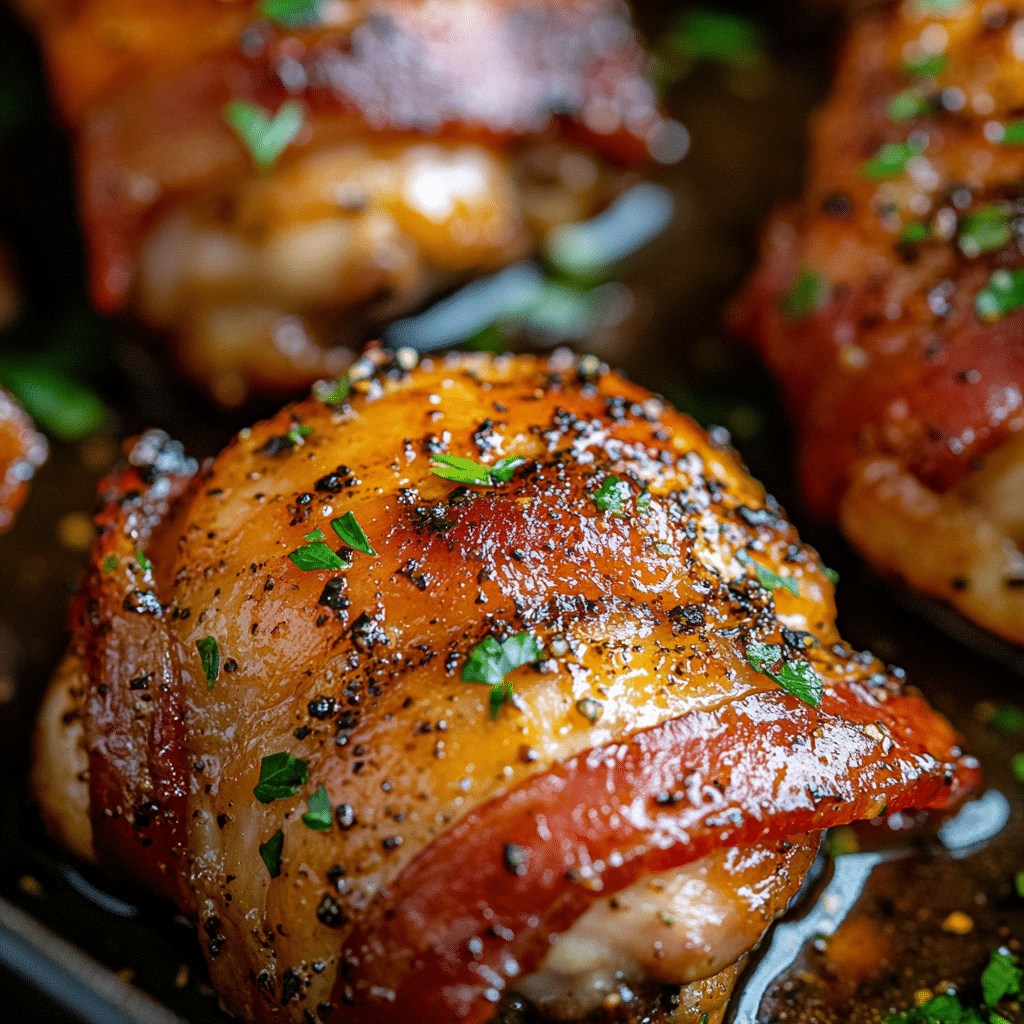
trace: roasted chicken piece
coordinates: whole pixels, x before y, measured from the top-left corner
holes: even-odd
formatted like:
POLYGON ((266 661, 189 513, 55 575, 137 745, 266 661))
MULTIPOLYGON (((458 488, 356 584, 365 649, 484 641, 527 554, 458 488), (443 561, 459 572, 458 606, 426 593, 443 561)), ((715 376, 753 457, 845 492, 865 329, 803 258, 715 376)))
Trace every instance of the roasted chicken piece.
POLYGON ((1024 261, 1022 257, 1024 140, 1024 3, 931 3, 909 0, 855 23, 843 51, 832 95, 813 125, 807 187, 801 203, 777 213, 766 232, 760 266, 733 311, 733 326, 754 338, 786 392, 800 435, 799 471, 806 503, 814 513, 837 517, 848 538, 879 568, 944 601, 1011 642, 1024 644, 1024 345, 1024 261))
POLYGON ((552 225, 584 218, 608 203, 624 180, 624 168, 672 150, 673 126, 660 116, 645 71, 646 53, 618 0, 242 0, 19 0, 42 42, 58 106, 75 136, 93 302, 105 313, 130 307, 147 323, 170 336, 185 373, 225 405, 238 404, 251 389, 288 393, 343 370, 353 358, 345 343, 468 274, 488 271, 523 257, 552 225))
POLYGON ((34 782, 46 824, 78 852, 176 899, 196 919, 224 1007, 246 1021, 486 1022, 527 1000, 555 1019, 576 1020, 649 991, 664 1020, 718 1019, 744 955, 799 888, 825 826, 911 807, 948 807, 977 780, 949 725, 900 685, 902 675, 839 641, 828 573, 729 448, 592 358, 452 356, 416 363, 414 353, 371 350, 346 379, 242 433, 202 471, 162 434, 149 432, 130 448, 129 467, 107 481, 92 565, 75 613, 73 642, 41 714, 34 782))
POLYGON ((12 396, 0 387, 0 534, 10 528, 27 495, 29 484, 38 468, 45 462, 48 452, 48 445, 45 437, 36 431, 30 418, 12 396))

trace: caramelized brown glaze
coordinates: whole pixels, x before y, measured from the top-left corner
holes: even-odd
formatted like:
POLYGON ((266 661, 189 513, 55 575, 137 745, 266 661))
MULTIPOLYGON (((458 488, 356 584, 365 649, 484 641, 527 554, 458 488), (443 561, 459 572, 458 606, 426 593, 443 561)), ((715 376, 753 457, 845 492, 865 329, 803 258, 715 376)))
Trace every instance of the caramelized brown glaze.
POLYGON ((982 480, 979 468, 1020 435, 1024 381, 1024 307, 1009 308, 996 317, 983 312, 978 300, 997 270, 1016 272, 1022 267, 1020 226, 1024 149, 1012 127, 1024 100, 1024 8, 1020 3, 931 5, 909 1, 856 23, 844 47, 832 95, 813 126, 807 188, 801 204, 777 213, 766 234, 760 267, 733 312, 736 328, 754 337, 785 390, 800 433, 799 473, 806 503, 817 514, 838 515, 847 534, 876 564, 943 598, 1009 639, 1024 643, 1024 508, 999 496, 998 489, 1020 491, 1010 480, 982 480))
MULTIPOLYGON (((949 727, 878 662, 843 645, 835 631, 832 591, 819 561, 733 455, 649 393, 588 360, 452 356, 410 370, 377 351, 357 364, 351 397, 336 406, 311 398, 240 434, 217 460, 194 476, 167 438, 148 434, 132 452, 132 467, 111 482, 90 577, 74 628, 88 676, 56 681, 84 689, 95 851, 175 897, 199 918, 215 984, 227 1008, 244 1019, 403 1020, 488 1020, 503 990, 541 967, 553 934, 566 934, 589 907, 644 878, 737 848, 764 849, 726 862, 727 886, 772 885, 765 907, 781 909, 805 872, 819 828, 904 807, 948 806, 977 780, 949 727), (516 696, 490 715, 488 687, 461 681, 460 670, 477 644, 527 631, 544 645, 543 661, 510 673, 516 696), (289 557, 319 531, 336 547, 332 523, 351 511, 377 554, 347 551, 347 568, 303 571, 289 557), (753 668, 746 653, 753 642, 776 642, 785 662, 812 666, 825 687, 820 706, 810 707, 753 668), (514 455, 525 460, 507 483, 461 487, 431 472, 431 457, 441 451, 486 462, 514 455), (282 751, 308 762, 308 778, 293 797, 260 804, 253 795, 264 758, 282 751), (325 832, 302 822, 309 799, 322 784, 335 816, 325 832), (595 495, 613 474, 629 489, 621 514, 602 509, 595 495), (267 873, 259 848, 281 832, 280 877, 267 873), (754 562, 792 580, 800 594, 758 583, 754 562), (197 644, 216 639, 221 668, 208 679, 197 644)), ((687 974, 675 980, 701 982, 723 971, 713 956, 687 974)))

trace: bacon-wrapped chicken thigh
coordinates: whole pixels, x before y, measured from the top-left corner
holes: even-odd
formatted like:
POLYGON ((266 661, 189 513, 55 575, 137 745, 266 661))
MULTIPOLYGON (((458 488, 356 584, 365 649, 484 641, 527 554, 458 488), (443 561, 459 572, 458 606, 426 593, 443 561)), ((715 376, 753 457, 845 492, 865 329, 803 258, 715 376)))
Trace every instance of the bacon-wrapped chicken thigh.
POLYGON ((171 336, 184 371, 223 404, 238 404, 250 389, 289 392, 343 369, 352 358, 344 342, 467 274, 489 271, 523 256, 551 225, 588 216, 613 198, 626 167, 665 150, 667 128, 645 75, 645 54, 623 3, 612 0, 166 0, 19 0, 39 32, 59 108, 76 136, 82 221, 89 250, 92 298, 103 312, 130 307, 147 323, 171 336))
POLYGON ((813 126, 807 190, 800 204, 777 214, 767 230, 760 266, 734 311, 736 327, 754 337, 785 390, 800 433, 800 472, 806 504, 816 513, 837 516, 848 538, 878 567, 941 599, 1009 641, 1024 643, 1024 262, 1021 255, 1024 220, 1024 3, 930 3, 908 0, 856 23, 844 49, 832 95, 813 126))
POLYGON ((422 362, 377 351, 356 362, 351 379, 245 431, 202 471, 162 434, 148 433, 130 449, 130 467, 107 482, 92 566, 75 615, 73 642, 41 716, 35 786, 48 826, 81 853, 171 896, 198 919, 215 986, 228 1010, 246 1021, 504 1021, 526 1003, 561 1021, 640 1001, 659 1020, 717 1020, 743 957, 800 886, 823 827, 906 808, 947 807, 976 782, 976 762, 961 754, 949 725, 900 685, 901 675, 839 641, 828 573, 729 448, 592 358, 455 356, 422 362))

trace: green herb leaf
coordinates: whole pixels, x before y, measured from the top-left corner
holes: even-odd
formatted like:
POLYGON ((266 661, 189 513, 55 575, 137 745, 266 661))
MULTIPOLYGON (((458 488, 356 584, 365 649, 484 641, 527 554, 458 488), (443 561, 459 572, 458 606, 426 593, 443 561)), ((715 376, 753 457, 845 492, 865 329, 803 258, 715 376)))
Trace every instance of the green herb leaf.
POLYGON ((370 544, 366 534, 356 520, 354 514, 350 511, 339 518, 331 521, 331 525, 337 535, 347 546, 365 554, 376 557, 377 553, 370 544))
POLYGON ((999 141, 1004 145, 1020 145, 1024 144, 1024 118, 1010 122, 1003 127, 1002 137, 999 141))
POLYGON ((1024 900, 1024 871, 1020 871, 1015 877, 1015 884, 1017 895, 1024 900))
POLYGON ((259 846, 259 853, 272 879, 280 876, 281 864, 281 857, 283 850, 284 840, 283 831, 279 830, 264 843, 259 846))
POLYGON ((304 539, 309 543, 327 540, 321 528, 317 527, 311 533, 304 535, 304 539))
POLYGON ((644 515, 649 514, 651 502, 651 495, 649 491, 643 489, 637 497, 635 505, 637 515, 644 515))
POLYGON ((153 567, 152 563, 144 553, 140 551, 136 551, 135 556, 137 563, 144 572, 148 572, 152 571, 153 567))
POLYGON ((925 55, 906 62, 903 66, 903 73, 910 77, 919 77, 939 75, 948 68, 948 59, 944 53, 934 53, 925 55))
POLYGON ((318 831, 325 831, 330 829, 332 824, 332 810, 330 800, 325 787, 322 783, 308 800, 308 811, 302 815, 302 821, 308 828, 318 831))
POLYGON ((663 556, 667 556, 673 554, 674 549, 669 545, 662 542, 657 542, 655 545, 655 549, 657 553, 663 556))
POLYGON ((961 221, 958 245, 963 254, 970 258, 1000 248, 1009 242, 1012 236, 1009 223, 1010 218, 1006 210, 997 205, 989 205, 966 217, 961 221))
POLYGON ((442 478, 463 484, 485 486, 508 482, 514 476, 515 472, 526 460, 520 457, 507 457, 500 460, 491 467, 468 459, 444 453, 438 453, 431 456, 431 471, 442 478))
POLYGON ((295 99, 284 102, 272 118, 261 107, 241 100, 232 100, 223 107, 223 116, 247 149, 255 166, 262 171, 269 170, 288 146, 294 141, 302 127, 305 119, 305 106, 295 99))
POLYGON ((925 242, 932 238, 931 228, 929 224, 922 222, 914 222, 904 226, 898 238, 899 243, 904 244, 917 244, 925 242))
POLYGON ((56 367, 46 365, 40 360, 29 359, 4 365, 1 374, 3 382, 37 423, 48 432, 68 441, 78 440, 99 428, 107 417, 107 409, 95 391, 56 367))
POLYGON ((326 569, 334 570, 347 568, 349 563, 341 558, 338 554, 321 541, 314 541, 288 554, 288 558, 302 571, 314 571, 326 569))
POLYGON ((295 757, 289 753, 282 751, 262 758, 259 781, 253 791, 257 799, 264 804, 294 796, 307 779, 307 761, 295 757))
POLYGON ((797 274, 789 288, 780 298, 780 310, 785 320, 791 324, 795 324, 808 318, 823 307, 828 301, 830 290, 828 280, 821 274, 808 268, 802 268, 797 274))
POLYGON ((119 561, 116 555, 111 554, 104 559, 101 565, 101 570, 104 574, 108 574, 114 571, 118 567, 119 561))
POLYGON ((747 662, 758 672, 770 678, 791 694, 810 706, 816 707, 820 705, 823 692, 823 683, 810 664, 804 661, 782 661, 782 650, 781 645, 753 642, 746 647, 747 662))
POLYGON ((312 433, 312 428, 305 425, 298 425, 290 429, 285 436, 290 441, 293 446, 301 446, 305 443, 304 439, 312 433))
POLYGON ((829 567, 822 564, 820 568, 823 574, 834 586, 838 583, 840 578, 838 573, 829 567))
POLYGON ((1011 761, 1011 768, 1017 781, 1024 785, 1024 751, 1015 755, 1011 761))
POLYGON ((483 683, 491 686, 490 703, 492 718, 496 718, 503 703, 513 695, 513 685, 504 678, 510 672, 519 667, 539 660, 543 655, 543 648, 531 633, 525 632, 514 635, 501 644, 490 635, 472 649, 462 669, 461 677, 463 681, 483 683))
POLYGON ((1017 966, 1018 959, 997 949, 992 951, 989 963, 982 975, 981 984, 984 1003, 993 1009, 1004 997, 1021 995, 1024 982, 1024 970, 1017 966))
POLYGON ((888 106, 888 114, 891 120, 900 122, 928 114, 935 107, 933 102, 930 98, 922 96, 915 88, 908 88, 894 96, 888 106))
POLYGON ((993 710, 991 715, 985 719, 984 724, 996 731, 1007 734, 1016 734, 1024 732, 1024 710, 1014 705, 1005 704, 999 706, 993 710))
POLYGON ((887 143, 881 146, 874 157, 862 163, 859 167, 860 174, 871 181, 899 177, 905 169, 907 162, 925 150, 925 143, 915 140, 902 143, 887 143))
POLYGON ((260 13, 265 17, 286 28, 294 28, 316 24, 319 20, 321 0, 262 0, 259 6, 260 13))
POLYGON ((213 636, 208 636, 195 641, 198 651, 209 691, 213 688, 220 671, 220 655, 218 642, 213 636))
POLYGON ((782 577, 766 566, 753 559, 747 552, 741 549, 736 552, 738 560, 752 569, 760 585, 771 592, 779 588, 784 588, 795 597, 799 597, 799 585, 797 580, 792 577, 782 577))
POLYGON ((609 475, 593 494, 593 500, 598 510, 611 513, 616 516, 622 516, 624 509, 624 505, 629 499, 631 495, 631 490, 628 482, 620 480, 619 476, 609 475))
POLYGON ((337 405, 342 403, 349 395, 351 388, 351 382, 347 376, 333 382, 320 380, 314 383, 312 390, 318 401, 328 405, 337 405))
POLYGON ((1024 304, 1024 269, 1013 271, 999 269, 993 273, 986 287, 977 296, 975 302, 975 310, 980 319, 987 323, 996 322, 1008 313, 1024 304))

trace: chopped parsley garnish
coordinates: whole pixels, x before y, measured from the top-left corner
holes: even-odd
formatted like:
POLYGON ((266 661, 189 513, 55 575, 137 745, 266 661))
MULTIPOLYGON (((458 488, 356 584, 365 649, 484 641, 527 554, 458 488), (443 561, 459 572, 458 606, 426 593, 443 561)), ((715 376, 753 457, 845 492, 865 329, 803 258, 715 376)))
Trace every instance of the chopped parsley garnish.
POLYGON ((904 226, 898 238, 899 243, 904 244, 915 244, 925 242, 931 239, 932 235, 931 228, 929 224, 922 222, 913 222, 904 226))
POLYGON ((443 453, 438 453, 431 456, 432 463, 431 470, 434 474, 451 481, 469 485, 488 486, 507 482, 512 479, 516 470, 527 461, 520 457, 506 457, 489 466, 464 458, 443 453))
POLYGON ((828 280, 821 274, 809 268, 802 268, 797 274, 790 286, 780 299, 780 310, 785 320, 792 324, 805 320, 823 307, 828 300, 830 290, 828 280))
POLYGON ((1008 313, 1024 304, 1024 269, 1013 271, 999 269, 993 273, 987 285, 978 295, 975 301, 975 309, 980 319, 988 323, 996 322, 1008 313))
POLYGON ((666 556, 673 554, 674 550, 671 545, 661 542, 655 542, 655 549, 659 555, 666 556))
POLYGON ((1018 896, 1024 899, 1024 871, 1022 871, 1017 873, 1015 880, 1015 887, 1018 896))
POLYGON ((995 1007, 1003 998, 1024 994, 1024 971, 1018 965, 1018 958, 1002 951, 1000 948, 992 951, 989 963, 982 975, 981 984, 984 1003, 989 1007, 995 1007))
POLYGON ((136 551, 135 556, 137 563, 144 572, 148 572, 152 571, 153 567, 152 563, 144 553, 140 551, 136 551))
POLYGON ((922 96, 915 88, 909 88, 895 95, 890 102, 887 109, 890 119, 897 121, 905 121, 929 113, 934 105, 932 99, 922 96))
POLYGON ((944 53, 934 53, 920 56, 906 62, 903 66, 903 71, 905 75, 912 77, 934 76, 940 74, 947 69, 948 59, 944 53))
POLYGON ((349 395, 351 388, 350 379, 346 376, 333 382, 320 380, 314 383, 312 390, 315 397, 321 402, 328 405, 337 405, 343 402, 349 395))
POLYGON ((302 446, 304 443, 304 439, 312 433, 312 428, 306 425, 297 425, 289 430, 286 435, 287 439, 291 442, 292 446, 302 446))
POLYGON ((983 721, 986 726, 998 732, 1008 734, 1015 734, 1024 732, 1024 710, 1014 705, 1004 704, 993 708, 983 721))
POLYGON ((829 567, 822 564, 820 568, 823 574, 834 587, 839 581, 839 574, 834 570, 829 567))
POLYGON ((286 28, 300 27, 315 24, 319 20, 321 0, 262 0, 259 6, 259 12, 265 17, 286 28))
POLYGON ((337 535, 348 547, 365 554, 376 557, 377 553, 370 544, 366 534, 356 520, 354 514, 350 511, 339 518, 331 521, 331 525, 337 535))
POLYGON ((643 489, 637 497, 636 502, 636 511, 638 515, 645 515, 650 511, 651 495, 649 491, 643 489))
POLYGON ((862 176, 871 180, 877 180, 897 177, 902 174, 909 160, 923 152, 927 144, 923 141, 915 139, 902 143, 887 143, 881 146, 874 157, 860 164, 859 171, 862 176))
POLYGON ((343 559, 323 541, 316 540, 289 553, 288 557, 298 568, 304 571, 314 571, 327 569, 334 570, 347 568, 349 563, 343 559))
POLYGON ((304 535, 304 539, 309 543, 327 540, 321 528, 317 527, 311 533, 304 535))
POLYGON ((1010 122, 1003 127, 1002 135, 999 141, 1005 145, 1020 145, 1024 144, 1024 118, 1010 122))
POLYGON ((592 495, 593 501, 599 511, 610 512, 616 516, 621 516, 624 510, 624 506, 631 496, 631 490, 628 482, 620 480, 619 476, 609 475, 592 495))
POLYGON ((810 664, 804 661, 782 661, 782 645, 753 642, 746 647, 747 662, 758 672, 770 678, 791 694, 812 707, 821 705, 823 690, 823 682, 810 664))
POLYGON ((101 570, 104 574, 108 574, 114 571, 118 567, 119 561, 116 555, 111 554, 104 559, 101 565, 101 570))
POLYGON ((966 217, 960 223, 959 247, 964 255, 970 258, 1000 248, 1010 241, 1012 234, 1007 211, 999 206, 994 204, 985 207, 966 217))
POLYGON ((214 637, 208 636, 195 641, 199 653, 208 688, 212 690, 218 676, 220 668, 220 655, 218 642, 214 637))
POLYGON ((259 853, 272 879, 280 876, 281 864, 281 857, 283 850, 284 840, 283 831, 279 830, 264 843, 259 846, 259 853))
POLYGON ((261 763, 259 781, 253 791, 257 799, 264 804, 294 796, 307 779, 307 760, 296 758, 285 750, 277 753, 263 757, 261 763))
POLYGON ((302 815, 302 821, 308 828, 318 831, 325 831, 330 829, 332 824, 332 811, 329 797, 325 786, 321 784, 308 800, 308 811, 302 815))
POLYGON ((1014 775, 1019 782, 1024 786, 1024 751, 1015 755, 1011 761, 1011 767, 1014 775))
POLYGON ((471 650, 469 656, 462 669, 461 677, 463 681, 483 683, 491 686, 490 701, 491 716, 496 719, 503 703, 513 695, 512 683, 505 678, 508 673, 519 667, 539 660, 543 655, 543 649, 532 633, 524 632, 513 636, 502 643, 489 636, 471 650))
POLYGON ((285 101, 272 118, 260 106, 239 100, 232 100, 223 107, 223 116, 247 149, 255 166, 262 171, 269 170, 288 146, 293 142, 301 129, 305 119, 305 107, 301 102, 294 100, 285 101))
POLYGON ((766 566, 758 562, 741 549, 737 553, 737 557, 740 562, 752 569, 760 585, 769 591, 773 591, 781 587, 785 589, 795 597, 799 597, 799 585, 797 580, 792 577, 782 577, 766 566))

